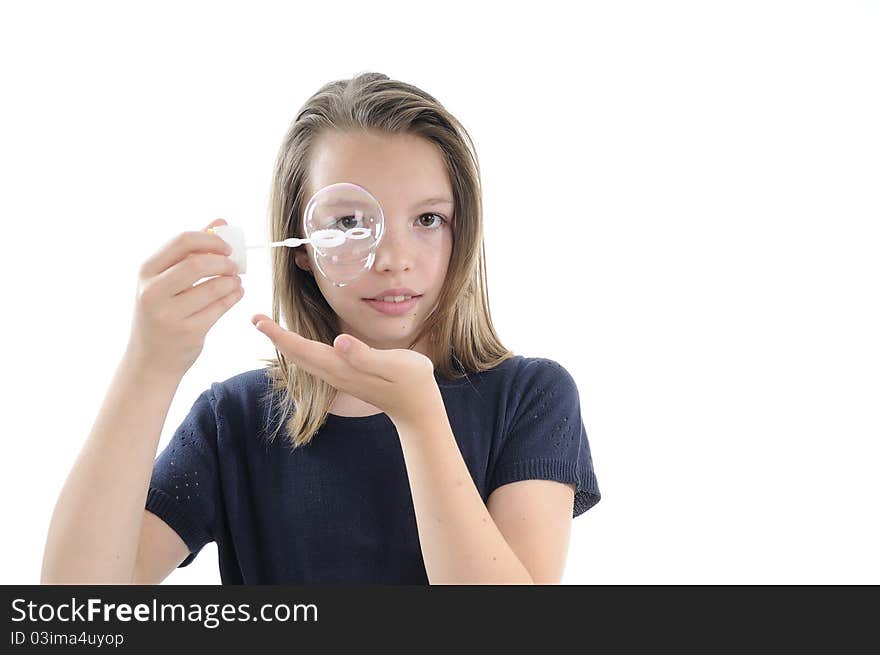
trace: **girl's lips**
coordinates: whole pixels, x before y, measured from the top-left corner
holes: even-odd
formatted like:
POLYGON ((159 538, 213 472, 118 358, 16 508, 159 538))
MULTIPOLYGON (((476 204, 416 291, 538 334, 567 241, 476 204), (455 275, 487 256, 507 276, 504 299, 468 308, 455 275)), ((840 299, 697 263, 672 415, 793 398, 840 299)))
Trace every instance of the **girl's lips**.
POLYGON ((381 300, 363 299, 366 303, 374 309, 384 314, 392 316, 400 316, 410 311, 417 303, 421 296, 414 296, 408 300, 399 303, 387 302, 381 300))

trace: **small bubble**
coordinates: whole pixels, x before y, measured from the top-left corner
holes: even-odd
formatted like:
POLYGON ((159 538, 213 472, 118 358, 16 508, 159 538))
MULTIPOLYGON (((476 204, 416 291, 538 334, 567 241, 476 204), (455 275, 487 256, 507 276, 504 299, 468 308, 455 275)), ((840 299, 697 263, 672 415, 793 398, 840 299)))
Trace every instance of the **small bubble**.
POLYGON ((176 495, 175 498, 179 500, 179 496, 176 495))

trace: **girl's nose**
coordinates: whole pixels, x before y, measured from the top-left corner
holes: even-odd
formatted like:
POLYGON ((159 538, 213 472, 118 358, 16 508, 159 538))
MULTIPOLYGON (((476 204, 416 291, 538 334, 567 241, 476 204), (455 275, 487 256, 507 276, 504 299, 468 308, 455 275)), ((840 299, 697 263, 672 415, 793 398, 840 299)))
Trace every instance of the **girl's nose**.
POLYGON ((378 271, 410 270, 414 251, 407 234, 405 228, 401 229, 389 228, 387 221, 384 233, 377 249, 373 268, 378 271))

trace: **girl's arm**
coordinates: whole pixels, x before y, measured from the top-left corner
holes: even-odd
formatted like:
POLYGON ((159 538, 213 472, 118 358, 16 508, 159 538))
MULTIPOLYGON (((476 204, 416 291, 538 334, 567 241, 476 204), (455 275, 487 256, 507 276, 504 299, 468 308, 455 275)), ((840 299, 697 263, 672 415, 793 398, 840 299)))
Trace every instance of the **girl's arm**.
MULTIPOLYGON (((450 426, 443 402, 441 397, 416 421, 395 420, 406 464, 424 563, 431 584, 536 584, 536 579, 513 550, 485 505, 464 461, 450 426)), ((542 484, 546 481, 529 480, 522 483, 507 497, 522 500, 523 487, 528 485, 531 492, 541 491, 544 506, 552 504, 551 523, 547 529, 553 543, 538 544, 550 555, 532 553, 531 561, 542 562, 542 570, 561 570, 567 548, 573 492, 571 486, 542 484)), ((513 534, 521 532, 513 521, 506 521, 513 534)), ((511 503, 506 503, 500 516, 510 515, 511 503)))
POLYGON ((434 365, 430 358, 411 349, 375 349, 349 334, 338 334, 331 346, 285 329, 263 313, 251 317, 256 328, 268 336, 277 348, 300 367, 342 391, 384 410, 397 428, 409 480, 423 558, 430 583, 523 584, 558 582, 565 560, 573 510, 574 486, 538 479, 521 480, 498 487, 489 498, 492 514, 484 503, 464 462, 448 420, 442 395, 434 377, 434 365), (510 544, 521 554, 521 560, 510 544))
POLYGON ((181 378, 151 373, 126 355, 118 367, 93 428, 82 448, 66 480, 55 506, 48 531, 42 566, 41 584, 127 584, 132 581, 151 474, 165 418, 181 378))
MULTIPOLYGON (((148 258, 139 269, 138 286, 132 330, 127 347, 95 423, 61 491, 50 522, 42 566, 41 583, 130 583, 134 578, 143 523, 146 553, 142 553, 144 566, 138 566, 138 579, 156 579, 171 568, 172 559, 183 551, 184 544, 173 530, 145 514, 146 499, 164 421, 180 380, 201 353, 208 330, 244 295, 237 265, 229 257, 233 250, 222 238, 207 231, 226 222, 217 218, 202 232, 183 231, 148 258)), ((186 552, 174 564, 181 564, 186 552)))

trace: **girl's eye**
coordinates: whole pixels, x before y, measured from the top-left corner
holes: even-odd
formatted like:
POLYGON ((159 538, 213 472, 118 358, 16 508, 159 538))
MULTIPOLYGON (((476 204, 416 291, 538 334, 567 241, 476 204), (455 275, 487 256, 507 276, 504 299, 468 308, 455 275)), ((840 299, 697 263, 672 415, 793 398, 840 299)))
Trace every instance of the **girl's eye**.
POLYGON ((438 214, 432 213, 427 213, 419 216, 419 222, 426 217, 439 219, 437 222, 430 226, 423 223, 421 224, 425 227, 431 227, 431 229, 438 229, 446 221, 443 217, 438 214))
POLYGON ((338 219, 335 224, 343 230, 346 230, 357 227, 361 227, 358 224, 359 220, 356 216, 352 215, 348 215, 350 216, 345 216, 338 219))

